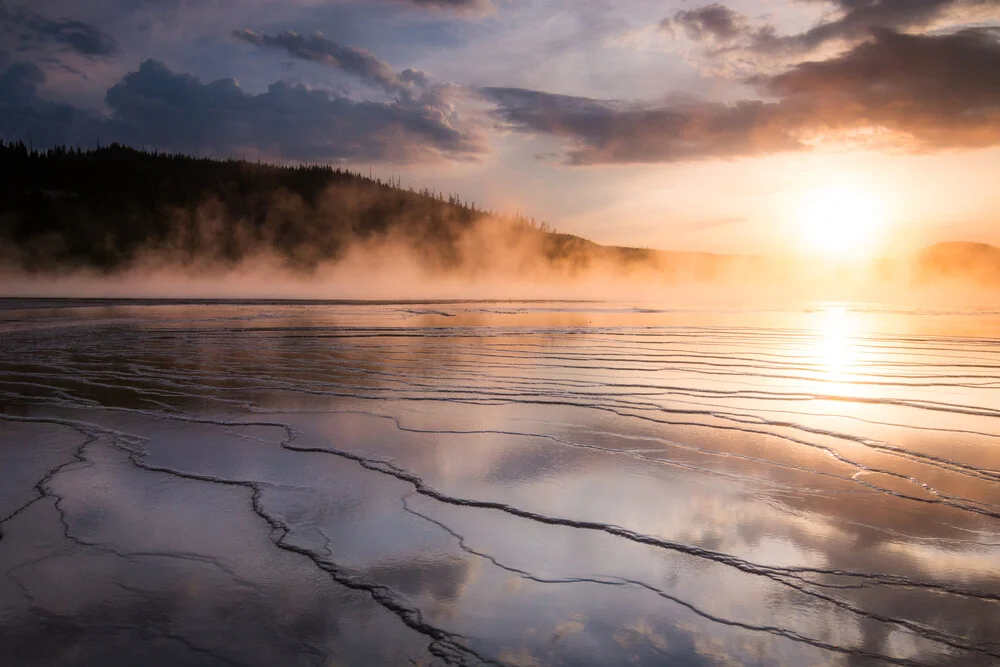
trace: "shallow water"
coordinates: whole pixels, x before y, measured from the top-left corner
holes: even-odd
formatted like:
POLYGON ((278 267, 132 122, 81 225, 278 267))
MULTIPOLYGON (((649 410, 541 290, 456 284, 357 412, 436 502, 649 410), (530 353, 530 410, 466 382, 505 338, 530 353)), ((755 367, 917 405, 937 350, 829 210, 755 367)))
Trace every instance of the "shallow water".
POLYGON ((1000 314, 983 311, 904 311, 839 303, 776 311, 723 308, 697 310, 601 303, 150 303, 5 300, 0 309, 0 663, 43 665, 370 665, 374 664, 649 665, 1000 665, 1000 314))

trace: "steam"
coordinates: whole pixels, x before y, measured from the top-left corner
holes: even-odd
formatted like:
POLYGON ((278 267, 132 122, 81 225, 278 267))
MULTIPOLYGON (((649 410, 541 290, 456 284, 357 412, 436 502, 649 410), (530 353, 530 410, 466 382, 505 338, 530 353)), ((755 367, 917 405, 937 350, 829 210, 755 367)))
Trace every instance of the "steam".
POLYGON ((784 304, 818 300, 982 304, 995 302, 1000 278, 1000 250, 981 244, 940 244, 915 257, 819 263, 800 259, 668 252, 601 246, 576 236, 555 233, 525 218, 491 215, 429 193, 406 192, 385 184, 357 178, 326 187, 308 198, 279 187, 267 192, 264 221, 235 216, 225 202, 209 195, 194 208, 168 207, 160 223, 167 231, 147 234, 144 242, 124 255, 108 241, 108 263, 95 267, 101 251, 86 245, 87 256, 73 255, 67 232, 32 236, 27 242, 0 244, 0 296, 427 300, 432 299, 583 299, 684 304, 784 304))

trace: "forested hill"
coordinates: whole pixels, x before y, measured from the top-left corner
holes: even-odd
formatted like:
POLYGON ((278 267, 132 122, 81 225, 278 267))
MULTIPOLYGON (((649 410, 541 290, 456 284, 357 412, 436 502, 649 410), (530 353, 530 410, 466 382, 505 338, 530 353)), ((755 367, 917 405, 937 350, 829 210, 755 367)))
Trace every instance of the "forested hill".
POLYGON ((86 151, 58 148, 42 152, 30 151, 23 143, 0 145, 0 233, 9 255, 13 250, 29 268, 44 269, 64 265, 83 265, 111 270, 129 264, 138 253, 163 252, 178 260, 235 261, 266 248, 303 267, 338 257, 350 241, 404 228, 429 246, 446 247, 459 231, 486 215, 475 207, 429 193, 406 190, 344 170, 318 166, 284 167, 144 152, 118 145, 86 151))
POLYGON ((0 262, 39 272, 84 268, 113 272, 144 261, 181 265, 234 265, 264 254, 278 258, 289 268, 306 271, 341 258, 353 244, 362 243, 377 252, 381 244, 407 247, 425 264, 438 270, 477 268, 478 264, 494 262, 501 254, 518 255, 519 264, 550 265, 568 272, 610 263, 624 269, 653 268, 659 273, 711 277, 728 261, 722 256, 699 253, 667 253, 633 248, 605 247, 572 235, 556 233, 523 216, 498 216, 443 194, 408 189, 342 169, 319 166, 284 167, 247 162, 145 152, 118 145, 86 151, 61 148, 34 152, 22 143, 0 143, 0 262))

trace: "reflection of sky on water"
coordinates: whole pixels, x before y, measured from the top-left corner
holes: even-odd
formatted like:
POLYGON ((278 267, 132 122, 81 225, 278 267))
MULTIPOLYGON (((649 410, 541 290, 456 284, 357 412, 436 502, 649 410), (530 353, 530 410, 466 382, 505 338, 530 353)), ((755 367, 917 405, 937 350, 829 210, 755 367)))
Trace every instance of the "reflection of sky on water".
POLYGON ((917 315, 877 317, 837 304, 806 314, 755 314, 684 314, 685 324, 671 323, 676 314, 549 304, 543 307, 461 304, 413 316, 391 306, 111 308, 116 320, 102 324, 81 308, 63 329, 25 325, 0 352, 3 476, 0 566, 11 574, 0 585, 5 632, 0 650, 53 664, 93 664, 102 647, 119 646, 125 665, 156 645, 165 664, 349 664, 498 661, 507 664, 867 664, 889 659, 909 664, 990 664, 998 658, 1000 485, 995 373, 1000 349, 988 339, 936 331, 917 315), (609 321, 589 329, 566 323, 574 318, 609 321), (456 324, 441 325, 436 312, 449 308, 456 324), (46 497, 32 504, 38 479, 46 497))

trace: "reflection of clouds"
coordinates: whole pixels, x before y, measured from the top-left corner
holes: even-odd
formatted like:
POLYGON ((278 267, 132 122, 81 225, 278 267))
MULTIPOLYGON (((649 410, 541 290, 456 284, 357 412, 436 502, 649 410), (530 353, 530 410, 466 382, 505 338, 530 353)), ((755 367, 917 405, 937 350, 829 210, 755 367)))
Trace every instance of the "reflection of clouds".
POLYGON ((438 602, 447 604, 454 603, 461 595, 469 574, 470 562, 459 558, 449 558, 430 560, 425 557, 409 561, 381 563, 368 568, 368 573, 374 580, 382 582, 407 595, 415 596, 427 593, 438 602))
MULTIPOLYGON (((209 548, 234 549, 227 543, 204 544, 200 554, 177 550, 148 551, 136 547, 126 534, 117 542, 108 539, 95 547, 59 545, 62 528, 54 502, 45 498, 12 524, 9 542, 0 543, 0 566, 22 591, 19 599, 6 600, 0 637, 0 664, 132 666, 137 664, 161 666, 219 664, 224 662, 263 667, 275 664, 325 665, 334 648, 376 661, 404 660, 403 654, 422 655, 422 643, 399 632, 394 619, 380 613, 367 596, 335 586, 323 573, 308 568, 300 558, 274 549, 263 535, 258 545, 241 545, 254 556, 234 565, 209 548), (393 649, 376 641, 384 631, 398 633, 398 645, 393 649), (342 635, 345 624, 352 632, 342 635)), ((67 520, 73 535, 90 540, 94 536, 75 525, 71 511, 67 520)), ((66 497, 60 503, 79 507, 80 500, 66 497)), ((149 530, 155 530, 156 513, 148 514, 149 530)))
MULTIPOLYGON (((931 580, 948 575, 904 553, 884 558, 877 546, 902 534, 956 536, 962 529, 945 523, 928 524, 926 509, 896 498, 881 498, 873 505, 873 494, 844 482, 827 484, 824 492, 806 490, 815 480, 808 469, 784 477, 785 486, 775 491, 759 487, 749 477, 744 485, 720 482, 644 462, 611 458, 593 451, 559 447, 539 439, 455 434, 415 434, 402 432, 386 447, 375 447, 436 486, 461 494, 482 495, 484 481, 493 493, 516 498, 516 505, 552 515, 595 518, 732 554, 759 563, 893 573, 931 580)), ((680 579, 670 582, 680 596, 726 618, 791 627, 809 635, 815 627, 837 627, 838 642, 865 646, 876 654, 910 642, 927 658, 942 651, 939 644, 909 637, 897 639, 880 624, 861 622, 848 613, 769 582, 731 571, 709 576, 695 568, 693 576, 680 566, 680 579)), ((490 527, 486 551, 527 570, 547 576, 628 573, 646 580, 646 567, 627 546, 617 553, 563 539, 549 526, 534 533, 522 525, 509 526, 494 515, 484 524, 490 527)), ((838 595, 870 609, 877 606, 890 617, 913 618, 913 595, 882 587, 876 589, 889 603, 876 605, 863 594, 838 591, 838 595)), ((932 625, 963 634, 962 621, 970 611, 960 600, 942 603, 956 610, 949 621, 935 620, 932 625)), ((752 652, 746 641, 731 643, 732 655, 779 650, 772 639, 754 636, 752 652)), ((507 595, 524 594, 526 582, 505 577, 507 595)), ((843 580, 816 575, 814 581, 841 584, 843 580)), ((548 411, 549 426, 559 422, 559 411, 548 411)), ((434 422, 425 406, 423 426, 433 428, 434 422)), ((328 428, 335 432, 336 416, 328 428)), ((446 412, 437 421, 447 423, 446 412)))
MULTIPOLYGON (((722 618, 752 623, 771 623, 809 633, 812 619, 803 622, 801 610, 810 600, 800 595, 787 601, 778 598, 782 588, 765 579, 748 576, 712 561, 623 542, 605 534, 550 526, 541 526, 501 516, 484 523, 475 511, 430 507, 421 507, 463 534, 471 548, 490 554, 506 566, 523 569, 542 580, 579 577, 615 578, 622 575, 651 584, 722 618)), ((587 613, 587 637, 625 641, 644 659, 639 664, 662 664, 665 649, 682 664, 699 664, 691 661, 693 650, 690 635, 708 634, 722 636, 735 654, 753 655, 748 646, 764 651, 785 645, 786 640, 758 632, 747 633, 711 622, 639 587, 533 583, 527 580, 514 589, 504 585, 505 596, 497 598, 490 615, 518 619, 518 606, 529 604, 532 597, 546 601, 541 610, 565 607, 587 613), (695 630, 690 633, 678 633, 671 628, 688 621, 695 630), (628 628, 646 630, 638 634, 628 628), (517 602, 527 596, 529 601, 517 602)), ((808 647, 792 645, 781 649, 798 658, 796 664, 808 664, 818 656, 808 647)), ((830 622, 849 623, 843 614, 834 614, 830 622)), ((502 579, 503 572, 483 572, 502 579)), ((841 628, 842 637, 849 630, 841 628)))
MULTIPOLYGON (((324 664, 335 646, 360 660, 393 662, 424 653, 420 636, 398 627, 398 620, 379 608, 366 594, 342 588, 300 556, 276 549, 265 525, 250 510, 247 489, 179 479, 134 468, 104 439, 87 446, 88 466, 70 466, 49 483, 50 494, 59 499, 58 513, 50 498, 39 502, 5 527, 8 533, 0 544, 0 570, 10 570, 24 592, 25 604, 5 610, 0 655, 28 656, 22 664, 174 665, 206 662, 203 650, 229 657, 244 665, 324 664), (165 645, 158 663, 145 660, 151 642, 165 645), (122 647, 118 662, 102 660, 112 642, 122 647), (391 631, 398 640, 392 647, 378 642, 380 635, 391 631), (62 538, 61 514, 71 539, 82 542, 75 547, 62 538), (343 623, 353 628, 348 637, 339 636, 343 623)), ((218 452, 210 452, 200 462, 195 448, 186 464, 211 466, 218 452)), ((196 435, 196 430, 177 429, 173 436, 196 435)))
POLYGON ((998 581, 998 566, 996 545, 984 546, 977 549, 971 545, 963 550, 956 549, 953 545, 933 545, 889 540, 879 545, 880 549, 889 554, 899 555, 908 560, 925 573, 933 573, 992 588, 1000 592, 1000 581, 998 581))
MULTIPOLYGON (((753 486, 693 484, 692 475, 680 482, 648 463, 646 476, 636 474, 631 465, 608 465, 608 458, 595 460, 592 452, 561 453, 561 465, 545 466, 543 475, 528 473, 517 486, 517 504, 560 516, 595 516, 594 512, 617 507, 627 514, 614 521, 653 534, 730 553, 758 563, 895 573, 916 578, 937 579, 948 574, 906 555, 883 559, 876 546, 897 536, 879 526, 892 526, 902 533, 957 535, 959 530, 945 524, 927 525, 924 507, 913 513, 905 500, 885 498, 876 503, 878 513, 872 513, 873 494, 832 488, 826 493, 769 492, 753 486)), ((681 581, 675 583, 680 596, 727 618, 792 627, 802 623, 800 630, 809 636, 814 627, 836 627, 838 642, 867 646, 872 652, 885 652, 908 643, 919 648, 915 653, 928 658, 941 652, 941 645, 909 636, 899 639, 876 623, 860 622, 849 613, 768 582, 733 572, 708 576, 702 572, 695 576, 681 574, 681 581), (884 642, 868 642, 884 633, 884 642)), ((533 535, 522 526, 505 529, 501 520, 490 521, 492 538, 476 534, 489 545, 486 551, 535 573, 543 562, 548 576, 629 573, 649 581, 634 551, 626 548, 617 559, 606 549, 563 542, 550 526, 533 535)), ((914 596, 883 587, 876 590, 889 604, 878 605, 889 617, 911 618, 914 596)), ((968 606, 952 601, 952 621, 935 620, 934 625, 962 634, 962 619, 968 615, 968 606)), ((437 480, 432 461, 439 457, 429 453, 431 460, 407 459, 407 467, 417 469, 429 480, 437 480)), ((865 595, 837 591, 838 595, 866 607, 876 607, 865 595)), ((781 651, 771 641, 754 636, 755 651, 781 651)), ((733 656, 747 655, 748 643, 730 645, 733 656)), ((814 481, 806 469, 795 476, 803 485, 814 481)), ((817 575, 814 581, 842 584, 842 579, 817 575)))
POLYGON ((542 667, 543 663, 538 660, 526 646, 522 646, 515 649, 506 647, 502 649, 499 655, 499 659, 502 664, 510 665, 513 667, 542 667))
MULTIPOLYGON (((909 446, 897 426, 836 421, 860 407, 847 401, 799 400, 804 392, 836 389, 845 398, 876 390, 857 383, 899 361, 903 372, 921 371, 921 359, 877 348, 884 342, 858 312, 830 307, 790 333, 751 329, 540 332, 479 338, 467 331, 426 335, 398 328, 351 334, 350 320, 303 315, 255 322, 250 333, 205 320, 201 332, 171 332, 171 317, 163 317, 149 346, 144 326, 114 331, 115 355, 71 335, 44 355, 60 367, 43 380, 82 397, 131 408, 171 408, 197 414, 280 421, 295 426, 299 443, 362 452, 398 465, 451 496, 502 502, 550 516, 599 521, 762 564, 885 573, 1000 592, 995 546, 975 543, 998 531, 997 520, 958 509, 913 502, 858 485, 856 468, 804 443, 821 443, 860 462, 928 480, 956 495, 991 503, 997 485, 930 462, 915 463, 828 435, 767 423, 823 420, 823 426, 909 446), (582 407, 517 403, 525 391, 612 407, 619 398, 650 403, 641 413, 664 419, 657 423, 582 407), (657 383, 668 373, 684 397, 611 388, 612 383, 657 383), (506 405, 406 400, 407 396, 469 399, 492 389, 505 391, 506 405), (268 407, 320 411, 316 414, 247 413, 244 400, 268 407), (362 414, 329 414, 337 408, 386 414, 400 421, 362 414), (761 393, 749 399, 712 391, 735 389, 761 393), (701 409, 702 413, 662 412, 658 406, 701 409), (534 434, 466 433, 479 428, 534 434), (595 447, 634 449, 633 454, 601 451, 595 447), (796 466, 782 469, 747 457, 796 466), (638 455, 671 458, 663 465, 638 455), (753 373, 793 374, 781 380, 753 373), (805 441, 779 440, 779 431, 805 441), (688 365, 673 369, 673 354, 688 365), (111 386, 85 385, 89 377, 111 386)), ((639 664, 664 664, 664 652, 681 664, 767 661, 781 655, 786 664, 821 664, 830 654, 767 633, 724 626, 637 586, 543 582, 530 578, 627 577, 654 586, 725 620, 774 626, 877 653, 947 662, 940 645, 712 559, 657 549, 592 531, 546 525, 482 509, 455 509, 411 495, 413 503, 467 537, 470 546, 528 574, 521 576, 464 551, 446 531, 402 511, 401 498, 412 486, 334 457, 283 450, 281 428, 178 424, 153 413, 103 416, 121 430, 147 435, 151 461, 206 475, 267 481, 260 497, 270 513, 293 526, 289 539, 388 587, 443 627, 456 628, 511 659, 551 664, 581 655, 583 662, 620 659, 624 644, 639 664)), ((322 618, 295 616, 322 573, 274 556, 265 526, 247 510, 248 491, 136 472, 105 444, 93 447, 94 467, 69 469, 53 482, 71 526, 82 536, 123 548, 210 553, 251 583, 247 593, 218 595, 226 609, 264 605, 310 636, 323 636, 322 618), (258 583, 274 597, 265 600, 253 592, 258 583)), ((822 589, 862 610, 914 621, 971 641, 991 641, 1000 618, 996 605, 912 585, 822 589)), ((180 564, 156 578, 140 565, 91 575, 100 590, 91 594, 67 581, 67 590, 82 602, 65 613, 84 617, 116 578, 144 584, 163 615, 147 622, 160 625, 205 601, 229 576, 212 563, 180 564)), ((921 441, 920 450, 984 468, 992 438, 980 434, 974 451, 965 435, 942 431, 921 441)), ((919 426, 955 427, 956 416, 870 403, 864 416, 919 426)), ((959 363, 959 355, 989 362, 990 347, 935 340, 941 363, 959 363)), ((358 621, 333 598, 318 596, 343 634, 358 621)), ((803 586, 858 584, 857 580, 827 573, 810 573, 803 586)), ((939 391, 901 385, 877 390, 901 398, 938 396, 939 391)), ((917 489, 910 480, 865 473, 861 480, 917 489)), ((947 400, 983 401, 986 392, 964 389, 947 400)), ((979 416, 975 427, 988 435, 996 418, 979 416)), ((62 407, 60 411, 91 419, 96 410, 62 407)), ((395 618, 378 629, 405 633, 395 618)), ((36 587, 45 587, 41 568, 33 575, 36 587)))
MULTIPOLYGON (((33 613, 26 611, 5 618, 5 633, 10 644, 4 655, 36 656, 34 664, 52 659, 52 664, 110 664, 99 660, 105 633, 116 636, 138 660, 146 641, 158 639, 169 652, 161 664, 184 663, 199 652, 185 647, 192 646, 248 664, 267 664, 251 656, 256 651, 293 660, 303 645, 339 642, 340 629, 337 616, 352 620, 364 606, 324 585, 305 590, 291 577, 286 579, 282 597, 274 600, 266 590, 228 583, 210 564, 160 557, 123 559, 113 555, 87 552, 50 558, 17 571, 16 576, 33 598, 33 613), (93 661, 74 661, 73 655, 83 650, 93 661), (52 632, 52 626, 65 628, 64 632, 52 632)), ((129 665, 129 660, 121 660, 114 664, 129 665)))
POLYGON ((581 614, 574 614, 571 619, 556 626, 552 636, 552 641, 558 641, 567 636, 581 632, 585 629, 585 623, 586 617, 581 614))
POLYGON ((666 651, 669 645, 665 637, 655 631, 647 620, 641 620, 634 623, 624 625, 614 633, 613 639, 626 650, 631 650, 636 644, 637 639, 645 641, 662 651, 666 651))

